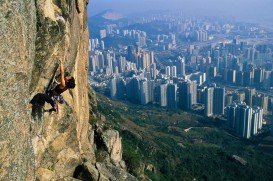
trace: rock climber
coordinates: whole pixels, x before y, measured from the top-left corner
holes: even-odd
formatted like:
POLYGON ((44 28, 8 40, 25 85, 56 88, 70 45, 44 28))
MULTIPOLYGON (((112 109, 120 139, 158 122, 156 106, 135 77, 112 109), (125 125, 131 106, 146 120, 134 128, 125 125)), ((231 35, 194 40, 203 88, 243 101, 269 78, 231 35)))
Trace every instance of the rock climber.
POLYGON ((65 76, 64 68, 62 59, 61 61, 60 59, 60 81, 56 87, 48 91, 45 92, 47 93, 39 93, 34 96, 30 102, 29 105, 30 108, 33 108, 34 106, 39 107, 43 107, 45 104, 45 102, 49 103, 52 107, 53 108, 49 110, 51 111, 54 111, 58 113, 58 103, 62 104, 66 103, 62 95, 61 94, 67 90, 70 89, 74 89, 75 87, 76 86, 74 77, 67 75, 65 76))

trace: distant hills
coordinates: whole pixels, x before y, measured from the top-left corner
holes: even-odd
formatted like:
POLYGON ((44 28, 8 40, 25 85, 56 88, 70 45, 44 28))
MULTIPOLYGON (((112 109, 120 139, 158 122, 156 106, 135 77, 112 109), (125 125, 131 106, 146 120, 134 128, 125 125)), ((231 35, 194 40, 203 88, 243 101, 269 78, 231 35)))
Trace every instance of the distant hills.
POLYGON ((118 13, 113 10, 107 10, 106 12, 105 10, 101 16, 106 19, 109 20, 118 20, 124 18, 124 16, 122 14, 118 13))
POLYGON ((124 18, 124 16, 122 14, 118 13, 115 11, 111 9, 107 9, 109 10, 106 10, 95 15, 90 17, 89 19, 91 20, 95 20, 102 19, 112 21, 118 20, 124 18))
POLYGON ((115 21, 119 20, 124 18, 124 16, 119 13, 118 13, 111 9, 110 9, 99 13, 91 17, 89 17, 88 22, 88 24, 90 32, 90 36, 93 38, 94 38, 98 37, 99 33, 99 30, 103 28, 104 26, 108 24, 115 23, 115 21))

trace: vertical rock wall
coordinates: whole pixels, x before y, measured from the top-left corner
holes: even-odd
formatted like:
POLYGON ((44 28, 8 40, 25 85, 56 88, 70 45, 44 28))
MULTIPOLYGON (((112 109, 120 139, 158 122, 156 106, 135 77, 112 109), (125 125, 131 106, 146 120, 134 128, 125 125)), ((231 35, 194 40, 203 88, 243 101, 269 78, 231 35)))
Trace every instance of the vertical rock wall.
POLYGON ((27 103, 29 100, 29 86, 31 82, 31 72, 33 65, 33 61, 35 57, 36 18, 35 5, 34 0, 26 0, 22 1, 14 0, 0 0, 0 61, 1 65, 0 74, 0 180, 31 180, 34 176, 34 157, 31 145, 30 136, 30 123, 31 123, 29 111, 27 109, 27 103))
POLYGON ((99 120, 103 117, 97 112, 95 95, 93 91, 89 92, 87 75, 88 67, 88 34, 86 8, 88 0, 0 0, 0 7, 0 85, 0 180, 72 180, 76 179, 87 180, 137 180, 133 176, 127 173, 125 164, 122 160, 122 152, 121 139, 117 131, 100 129, 95 131, 89 123, 89 113, 93 116, 91 120, 99 120), (51 108, 47 103, 44 109, 32 110, 27 109, 28 103, 35 94, 44 92, 50 87, 50 83, 54 76, 59 74, 59 60, 63 60, 66 71, 76 78, 76 88, 65 92, 63 96, 69 105, 61 105, 59 114, 46 111, 51 108), (95 150, 105 155, 104 160, 96 159, 95 150))
POLYGON ((0 93, 0 180, 48 180, 61 178, 72 177, 76 167, 81 164, 85 160, 94 161, 94 155, 89 138, 89 113, 87 79, 88 41, 88 35, 86 9, 87 2, 84 0, 26 0, 22 1, 14 0, 4 0, 0 2, 0 35, 1 41, 0 46, 0 54, 1 63, 0 78, 1 82, 0 93), (64 60, 66 71, 70 73, 75 77, 77 86, 74 90, 65 92, 64 97, 70 106, 62 106, 59 114, 43 112, 39 119, 35 119, 31 118, 31 110, 26 109, 29 101, 36 93, 45 91, 58 65, 58 59, 64 60))
POLYGON ((58 60, 62 59, 67 72, 74 76, 76 80, 76 89, 64 92, 64 97, 69 105, 64 105, 60 106, 60 114, 48 113, 44 113, 42 120, 35 121, 33 125, 32 140, 36 162, 36 175, 39 180, 54 180, 62 178, 72 178, 76 168, 84 162, 94 162, 94 151, 88 136, 90 127, 89 122, 88 85, 87 73, 88 67, 87 61, 88 59, 88 35, 86 9, 87 2, 84 0, 36 0, 37 24, 36 51, 30 89, 32 96, 38 92, 42 92, 47 88, 48 84, 58 65, 58 60))

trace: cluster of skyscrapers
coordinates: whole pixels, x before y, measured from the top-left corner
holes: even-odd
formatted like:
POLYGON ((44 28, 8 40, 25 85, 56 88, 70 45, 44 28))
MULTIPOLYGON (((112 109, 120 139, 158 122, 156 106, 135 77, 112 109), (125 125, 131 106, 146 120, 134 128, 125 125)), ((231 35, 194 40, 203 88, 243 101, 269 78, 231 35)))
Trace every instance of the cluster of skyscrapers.
POLYGON ((254 88, 242 88, 244 89, 240 89, 226 95, 226 105, 232 104, 233 101, 237 101, 244 102, 249 106, 256 106, 260 107, 266 112, 270 110, 272 110, 272 101, 267 95, 258 93, 256 91, 254 88))
POLYGON ((208 41, 208 32, 204 30, 200 30, 195 32, 195 37, 196 41, 197 41, 201 42, 208 41))
MULTIPOLYGON (((197 46, 189 46, 188 53, 184 58, 179 57, 163 68, 156 63, 154 52, 141 49, 139 46, 128 46, 126 49, 126 55, 116 58, 115 51, 94 51, 90 58, 91 71, 103 73, 111 78, 109 84, 111 98, 127 100, 131 102, 144 105, 147 104, 156 104, 169 109, 196 110, 203 110, 203 114, 208 117, 215 116, 227 115, 231 128, 242 137, 248 138, 253 135, 256 135, 261 128, 262 124, 263 113, 267 111, 271 100, 266 95, 257 93, 254 87, 260 87, 266 84, 271 88, 271 81, 268 82, 264 77, 271 79, 271 71, 269 76, 265 76, 267 71, 263 68, 255 67, 251 64, 243 64, 240 59, 234 56, 228 55, 223 58, 224 47, 237 47, 238 45, 233 43, 213 49, 207 53, 207 57, 201 59, 197 56, 196 62, 190 60, 194 54, 201 55, 197 46), (240 86, 246 86, 250 87, 227 92, 223 86, 217 86, 216 81, 223 83, 231 83, 240 86), (239 110, 246 110, 248 118, 235 116, 237 120, 231 120, 230 115, 231 109, 235 107, 239 110), (196 68, 196 71, 186 74, 186 68, 196 68), (241 82, 241 84, 236 83, 241 82)), ((99 47, 100 45, 99 41, 95 41, 99 47)))
POLYGON ((149 67, 152 71, 151 72, 153 77, 157 75, 157 71, 154 62, 155 62, 154 53, 153 51, 145 51, 139 48, 135 48, 134 46, 128 46, 127 51, 128 52, 127 57, 123 56, 119 56, 117 59, 114 51, 103 51, 97 50, 92 53, 90 57, 90 61, 89 63, 90 67, 90 71, 94 73, 105 73, 106 75, 119 74, 124 73, 124 72, 133 70, 136 71, 141 69, 141 70, 145 69, 149 67))
POLYGON ((124 79, 121 77, 114 77, 110 80, 109 85, 111 97, 115 99, 120 99, 127 100, 131 102, 144 105, 149 103, 156 104, 169 109, 180 109, 189 111, 192 110, 194 105, 202 104, 204 109, 204 115, 208 117, 218 115, 227 115, 227 120, 231 128, 239 135, 245 138, 249 138, 252 136, 257 134, 262 127, 263 115, 263 107, 266 107, 268 103, 265 99, 266 96, 259 94, 254 94, 253 89, 247 88, 245 90, 246 96, 232 97, 231 102, 226 105, 226 100, 230 99, 230 94, 226 94, 226 91, 224 87, 218 87, 214 84, 207 86, 198 86, 196 81, 186 80, 169 81, 165 80, 154 80, 143 74, 142 75, 124 79), (248 102, 248 106, 244 101, 248 102))
POLYGON ((123 21, 118 24, 110 24, 99 31, 100 40, 96 39, 91 39, 90 70, 95 80, 101 83, 102 88, 107 83, 111 98, 126 100, 139 104, 156 104, 171 109, 193 110, 209 117, 213 116, 227 116, 230 127, 241 136, 247 138, 257 134, 262 127, 263 119, 263 114, 268 114, 273 108, 273 101, 270 94, 264 92, 273 88, 273 79, 272 46, 266 44, 250 45, 245 41, 239 41, 239 35, 233 39, 227 40, 231 35, 242 33, 249 37, 257 37, 261 34, 247 25, 241 26, 226 24, 208 23, 208 21, 198 21, 190 19, 180 18, 170 14, 165 16, 155 16, 138 19, 135 23, 141 24, 146 23, 157 26, 156 21, 164 22, 162 27, 169 31, 157 31, 153 32, 146 29, 145 31, 130 28, 130 22, 125 26, 123 21), (117 40, 132 42, 129 46, 119 43, 111 42, 111 46, 105 47, 103 39, 113 37, 117 40), (224 35, 232 33, 222 41, 214 40, 214 35, 224 35), (195 45, 184 46, 182 42, 195 42, 195 45))
POLYGON ((252 46, 248 46, 243 42, 239 43, 235 38, 232 43, 226 44, 221 43, 217 46, 208 48, 206 54, 203 49, 203 56, 200 56, 200 51, 199 47, 195 46, 190 46, 186 56, 186 60, 192 68, 199 71, 207 73, 209 79, 213 81, 219 81, 238 86, 253 87, 268 89, 273 87, 273 74, 272 70, 273 66, 271 59, 272 54, 271 50, 264 45, 252 46), (264 62, 261 65, 261 60, 264 62))
POLYGON ((167 35, 165 34, 161 34, 157 35, 156 43, 157 45, 157 49, 163 51, 175 48, 176 46, 176 35, 172 33, 171 33, 167 35))
POLYGON ((99 49, 104 50, 105 48, 105 44, 103 40, 100 40, 96 38, 94 39, 90 39, 89 42, 89 51, 96 51, 94 50, 99 49))
POLYGON ((145 31, 137 30, 122 29, 122 30, 113 26, 107 26, 106 29, 102 29, 99 31, 100 37, 100 39, 103 39, 107 37, 108 36, 116 35, 119 36, 128 37, 126 38, 131 39, 135 40, 137 45, 141 47, 143 47, 147 45, 146 43, 147 39, 147 33, 145 31))
POLYGON ((140 75, 132 77, 127 78, 119 77, 114 77, 110 79, 109 85, 110 93, 112 98, 121 99, 126 99, 134 103, 139 103, 144 105, 150 103, 155 103, 163 107, 166 107, 170 109, 175 109, 192 110, 194 104, 204 104, 204 114, 207 116, 220 115, 224 115, 225 101, 225 88, 220 87, 216 87, 216 85, 208 86, 198 86, 196 81, 187 80, 180 78, 174 80, 162 79, 152 79, 151 74, 149 73, 141 73, 140 75))
POLYGON ((126 37, 134 39, 136 41, 136 45, 140 46, 138 47, 143 47, 147 45, 147 33, 145 31, 135 30, 130 30, 127 29, 122 31, 123 32, 123 36, 126 37))
POLYGON ((227 120, 229 124, 230 128, 232 128, 236 133, 242 137, 247 138, 247 139, 258 134, 258 131, 261 130, 263 122, 263 111, 264 110, 259 107, 251 107, 246 104, 246 103, 238 101, 239 102, 235 102, 227 107, 227 120))

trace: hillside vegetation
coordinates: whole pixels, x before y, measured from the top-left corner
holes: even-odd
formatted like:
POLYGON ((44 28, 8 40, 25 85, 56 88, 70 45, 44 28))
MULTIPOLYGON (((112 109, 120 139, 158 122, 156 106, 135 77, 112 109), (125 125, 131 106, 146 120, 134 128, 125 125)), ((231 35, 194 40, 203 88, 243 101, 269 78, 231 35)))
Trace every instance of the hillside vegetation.
POLYGON ((123 139, 123 156, 129 171, 134 175, 141 179, 149 178, 153 180, 256 180, 273 180, 273 155, 259 151, 252 142, 241 139, 226 131, 221 124, 207 118, 194 114, 181 111, 169 111, 165 109, 150 105, 146 106, 141 106, 119 101, 113 101, 102 95, 98 94, 98 109, 106 116, 107 120, 106 127, 113 127, 119 131, 123 139))

